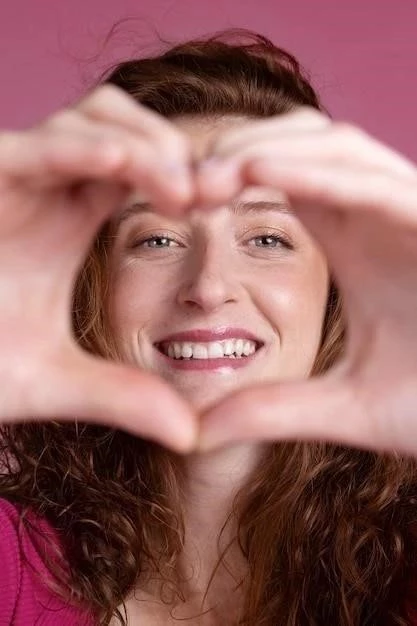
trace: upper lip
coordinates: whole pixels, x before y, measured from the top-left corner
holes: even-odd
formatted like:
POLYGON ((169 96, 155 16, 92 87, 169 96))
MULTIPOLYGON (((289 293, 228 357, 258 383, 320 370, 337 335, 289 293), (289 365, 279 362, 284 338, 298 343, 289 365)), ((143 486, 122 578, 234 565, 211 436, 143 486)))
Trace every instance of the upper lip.
POLYGON ((238 338, 255 341, 258 347, 263 344, 263 341, 246 329, 234 327, 216 327, 218 328, 206 329, 191 329, 171 334, 156 342, 158 344, 170 342, 206 342, 221 341, 233 338, 238 338))

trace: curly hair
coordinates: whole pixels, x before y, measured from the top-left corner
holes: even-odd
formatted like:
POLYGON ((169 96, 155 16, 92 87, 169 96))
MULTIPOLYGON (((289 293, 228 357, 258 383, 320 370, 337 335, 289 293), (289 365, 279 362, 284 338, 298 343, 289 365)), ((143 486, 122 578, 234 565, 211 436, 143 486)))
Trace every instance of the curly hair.
MULTIPOLYGON (((408 594, 416 560, 415 526, 417 485, 415 461, 395 454, 380 454, 319 442, 283 442, 268 444, 264 457, 234 501, 229 516, 237 521, 237 542, 249 566, 239 626, 331 626, 406 626, 408 594)), ((74 423, 27 423, 4 426, 1 431, 2 454, 6 468, 0 476, 0 496, 47 518, 62 536, 67 573, 56 572, 57 592, 90 608, 102 625, 116 617, 125 625, 124 600, 147 572, 157 573, 163 586, 179 596, 176 564, 184 545, 182 489, 183 475, 180 456, 158 445, 110 428, 74 423)), ((183 115, 211 116, 233 114, 259 118, 283 114, 305 104, 325 112, 306 72, 293 56, 264 37, 247 31, 227 31, 211 37, 175 45, 156 57, 129 60, 111 68, 99 81, 117 85, 138 101, 167 118, 183 115)), ((98 234, 74 288, 72 317, 75 338, 85 350, 112 359, 122 359, 110 333, 106 305, 109 289, 109 251, 112 244, 112 225, 106 222, 98 234)), ((332 279, 322 330, 321 343, 311 375, 322 375, 342 357, 346 336, 342 298, 332 279)))

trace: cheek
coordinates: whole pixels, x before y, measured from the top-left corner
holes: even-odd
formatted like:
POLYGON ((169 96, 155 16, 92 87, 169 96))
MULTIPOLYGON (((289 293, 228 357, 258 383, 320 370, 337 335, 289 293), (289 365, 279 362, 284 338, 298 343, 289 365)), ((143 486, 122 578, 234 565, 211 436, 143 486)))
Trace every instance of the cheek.
POLYGON ((280 344, 280 350, 286 350, 297 358, 303 355, 309 362, 316 354, 320 343, 322 326, 326 308, 328 285, 327 271, 322 268, 314 266, 307 271, 274 272, 263 283, 263 289, 258 289, 258 305, 278 335, 280 344))
POLYGON ((119 338, 139 330, 149 322, 162 309, 165 291, 163 281, 158 278, 147 273, 139 272, 133 268, 124 268, 114 277, 109 305, 110 318, 113 331, 119 338))

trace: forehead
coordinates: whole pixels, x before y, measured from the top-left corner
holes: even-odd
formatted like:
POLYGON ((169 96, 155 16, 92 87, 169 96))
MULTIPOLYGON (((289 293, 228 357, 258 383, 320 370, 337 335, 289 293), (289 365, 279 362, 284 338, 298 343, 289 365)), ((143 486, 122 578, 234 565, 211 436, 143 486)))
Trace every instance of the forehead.
POLYGON ((192 116, 188 115, 172 118, 170 121, 183 133, 187 136, 190 142, 192 153, 194 160, 201 160, 207 153, 211 145, 221 133, 238 127, 248 121, 247 117, 233 115, 215 116, 206 117, 202 116, 192 116))
MULTIPOLYGON (((200 211, 198 205, 186 215, 182 217, 180 221, 190 221, 195 215, 204 216, 206 220, 210 221, 210 217, 214 218, 219 211, 227 208, 233 214, 237 216, 243 216, 270 213, 296 222, 301 229, 302 225, 285 196, 277 190, 266 187, 252 186, 246 188, 236 197, 227 204, 209 212, 200 211)), ((153 206, 144 195, 136 191, 130 195, 124 207, 112 220, 114 228, 118 230, 121 226, 132 218, 146 214, 151 214, 158 215, 153 206)), ((170 218, 164 217, 165 220, 170 218)))

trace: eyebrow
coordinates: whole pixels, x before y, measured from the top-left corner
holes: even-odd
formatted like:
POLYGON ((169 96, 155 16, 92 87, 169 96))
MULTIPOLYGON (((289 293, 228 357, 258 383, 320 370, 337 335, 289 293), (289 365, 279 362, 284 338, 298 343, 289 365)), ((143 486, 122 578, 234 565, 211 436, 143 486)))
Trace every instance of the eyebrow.
MULTIPOLYGON (((284 201, 272 201, 258 200, 256 201, 234 201, 230 207, 234 215, 246 215, 251 213, 268 212, 273 212, 282 214, 286 214, 292 216, 296 215, 288 203, 284 201)), ((145 213, 156 213, 150 202, 135 202, 124 209, 115 220, 115 224, 116 228, 119 228, 123 222, 133 216, 145 213)))

